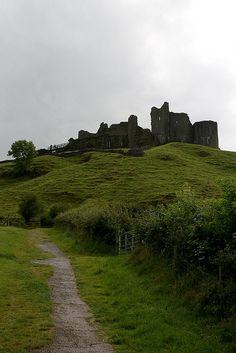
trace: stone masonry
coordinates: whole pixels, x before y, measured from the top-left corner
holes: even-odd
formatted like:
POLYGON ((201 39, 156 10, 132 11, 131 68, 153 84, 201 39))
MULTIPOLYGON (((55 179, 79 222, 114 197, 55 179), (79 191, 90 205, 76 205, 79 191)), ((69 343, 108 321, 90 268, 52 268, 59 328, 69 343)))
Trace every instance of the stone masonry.
POLYGON ((134 114, 129 117, 128 122, 122 122, 118 124, 112 124, 109 128, 106 123, 102 122, 96 134, 81 130, 78 134, 78 139, 70 139, 67 149, 106 149, 129 148, 156 146, 165 144, 171 142, 178 142, 193 143, 218 148, 218 131, 217 122, 211 121, 212 120, 196 122, 197 123, 192 124, 187 113, 175 113, 169 111, 169 105, 166 101, 160 108, 154 107, 151 110, 151 130, 141 128, 138 124, 138 118, 134 114))

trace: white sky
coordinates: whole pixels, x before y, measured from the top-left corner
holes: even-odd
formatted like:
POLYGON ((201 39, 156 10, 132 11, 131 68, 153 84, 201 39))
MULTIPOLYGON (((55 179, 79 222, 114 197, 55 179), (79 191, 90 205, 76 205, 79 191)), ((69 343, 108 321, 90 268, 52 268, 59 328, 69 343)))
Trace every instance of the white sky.
POLYGON ((206 119, 217 120, 219 125, 220 147, 227 150, 236 150, 236 142, 234 135, 236 128, 236 19, 236 0, 39 0, 0 0, 0 159, 5 158, 12 142, 19 139, 33 140, 38 148, 52 144, 65 142, 71 137, 76 138, 78 129, 96 131, 103 120, 109 124, 127 120, 130 114, 138 115, 140 126, 150 127, 150 111, 152 106, 159 106, 165 101, 169 101, 171 111, 188 113, 192 122, 206 119))

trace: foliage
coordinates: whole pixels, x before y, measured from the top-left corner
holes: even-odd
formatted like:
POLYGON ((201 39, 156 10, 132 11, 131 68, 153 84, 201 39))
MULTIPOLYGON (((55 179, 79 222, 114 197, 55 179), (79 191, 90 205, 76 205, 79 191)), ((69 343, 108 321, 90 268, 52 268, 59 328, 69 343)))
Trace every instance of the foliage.
POLYGON ((235 222, 236 216, 235 210, 236 190, 234 183, 229 182, 223 186, 224 192, 222 199, 215 201, 200 201, 188 186, 184 187, 183 191, 177 194, 176 201, 166 205, 159 204, 148 208, 116 207, 98 207, 94 206, 89 208, 85 206, 70 211, 60 215, 56 220, 57 225, 66 227, 76 233, 78 237, 88 238, 114 246, 119 236, 125 233, 135 235, 141 244, 148 246, 156 256, 164 256, 170 263, 173 271, 177 278, 185 273, 195 272, 197 277, 201 274, 199 282, 204 281, 211 283, 212 291, 205 291, 203 282, 203 290, 197 298, 200 310, 213 313, 219 317, 232 315, 234 309, 234 286, 230 284, 236 277, 236 245, 235 238, 236 226, 235 222), (212 304, 214 308, 210 310, 206 300, 208 296, 213 298, 213 292, 215 296, 212 304))
POLYGON ((223 198, 217 201, 212 202, 200 202, 194 195, 191 190, 185 189, 182 193, 177 195, 177 201, 164 207, 152 208, 140 214, 138 219, 135 220, 135 232, 141 240, 153 249, 154 253, 162 254, 171 261, 172 267, 177 276, 182 275, 191 271, 195 271, 198 278, 201 273, 201 280, 203 283, 203 290, 199 295, 197 299, 201 310, 221 317, 226 316, 232 316, 235 312, 236 246, 235 236, 236 228, 236 210, 235 206, 236 196, 236 186, 231 181, 223 186, 224 190, 223 198))
POLYGON ((8 153, 9 156, 13 156, 15 159, 15 172, 16 176, 24 175, 29 173, 30 172, 33 158, 37 156, 36 148, 35 147, 32 141, 20 140, 14 142, 11 146, 11 148, 8 153))
POLYGON ((113 213, 109 209, 105 207, 101 208, 93 207, 87 208, 80 207, 82 208, 70 210, 60 215, 56 219, 56 225, 65 227, 69 227, 69 229, 76 232, 83 238, 87 238, 92 239, 96 241, 101 241, 109 245, 115 245, 116 241, 116 225, 113 221, 113 213))
POLYGON ((65 204, 61 203, 57 203, 57 204, 52 205, 49 210, 49 214, 53 221, 59 214, 60 214, 66 211, 67 207, 65 204))
POLYGON ((41 204, 39 201, 39 200, 36 195, 32 194, 28 193, 30 194, 25 194, 22 198, 22 199, 19 205, 19 212, 20 214, 24 219, 27 225, 35 216, 37 216, 38 215, 42 208, 41 204))
POLYGON ((64 212, 67 208, 63 203, 60 203, 52 205, 48 211, 41 215, 40 220, 40 226, 43 227, 51 227, 53 226, 55 222, 55 218, 60 214, 64 212))
POLYGON ((43 213, 40 217, 40 227, 44 228, 47 227, 45 228, 52 227, 54 225, 54 221, 53 220, 48 213, 43 213))

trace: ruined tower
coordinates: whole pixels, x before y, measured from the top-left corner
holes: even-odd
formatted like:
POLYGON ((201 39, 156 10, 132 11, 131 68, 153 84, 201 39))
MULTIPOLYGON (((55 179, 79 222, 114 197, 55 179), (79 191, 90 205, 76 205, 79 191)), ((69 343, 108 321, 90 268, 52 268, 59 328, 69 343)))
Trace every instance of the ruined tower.
POLYGON ((138 123, 137 116, 133 115, 131 115, 128 120, 128 134, 129 146, 130 148, 137 147, 138 141, 138 135, 137 137, 138 129, 138 123))
POLYGON ((197 122, 193 125, 194 133, 193 143, 198 144, 205 145, 211 147, 218 148, 218 129, 217 122, 211 121, 199 121, 201 122, 197 122))
POLYGON ((169 142, 169 124, 169 105, 166 101, 162 106, 163 107, 159 108, 153 107, 151 110, 151 120, 152 132, 154 136, 154 144, 157 145, 165 144, 165 143, 169 142))
POLYGON ((187 114, 185 113, 174 113, 170 112, 170 128, 169 141, 183 142, 187 142, 192 143, 193 141, 193 127, 187 114))

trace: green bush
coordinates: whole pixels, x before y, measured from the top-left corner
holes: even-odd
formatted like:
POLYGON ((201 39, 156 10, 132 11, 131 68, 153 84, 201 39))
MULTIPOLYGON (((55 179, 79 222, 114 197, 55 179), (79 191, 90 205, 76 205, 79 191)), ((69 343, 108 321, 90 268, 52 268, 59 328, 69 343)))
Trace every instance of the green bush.
POLYGON ((114 247, 120 234, 134 234, 142 245, 152 250, 154 256, 164 256, 172 266, 173 272, 176 277, 196 273, 196 281, 206 286, 207 290, 203 290, 198 297, 198 303, 201 310, 219 317, 230 316, 235 311, 234 301, 235 297, 233 293, 235 289, 236 268, 236 188, 232 183, 227 183, 224 187, 224 195, 221 200, 200 202, 188 187, 178 194, 175 202, 165 205, 159 205, 142 209, 122 207, 96 206, 89 207, 85 206, 60 214, 56 218, 56 225, 68 228, 84 239, 102 242, 114 247))
POLYGON ((48 213, 44 213, 46 214, 41 215, 40 220, 40 227, 43 227, 48 228, 53 226, 54 225, 54 221, 53 220, 48 213))
POLYGON ((66 212, 60 215, 56 219, 56 224, 61 226, 68 227, 73 231, 78 232, 80 236, 91 239, 103 241, 109 245, 114 245, 116 241, 116 235, 115 226, 112 222, 110 212, 105 208, 100 208, 95 207, 91 208, 83 208, 66 212))
POLYGON ((40 226, 43 227, 51 227, 53 226, 55 222, 55 218, 60 214, 64 212, 66 208, 67 208, 65 204, 61 203, 57 203, 59 204, 52 205, 48 211, 49 212, 45 212, 40 218, 40 226))
POLYGON ((25 221, 26 224, 29 224, 32 219, 33 218, 39 214, 42 208, 41 204, 38 199, 36 195, 32 194, 25 194, 22 198, 22 199, 19 205, 19 212, 25 221))
POLYGON ((205 281, 202 291, 199 296, 199 308, 202 313, 207 314, 205 313, 215 316, 219 318, 230 317, 234 316, 236 307, 236 284, 232 280, 226 281, 221 284, 214 280, 209 281, 205 281))
POLYGON ((231 316, 235 313, 236 259, 236 216, 235 207, 236 197, 235 186, 229 182, 224 188, 225 191, 222 199, 217 201, 200 202, 188 188, 185 188, 183 192, 177 195, 177 201, 166 206, 158 206, 150 208, 140 212, 133 221, 133 225, 135 228, 135 234, 139 237, 140 241, 150 247, 154 254, 158 254, 164 256, 168 259, 172 266, 173 272, 178 277, 190 273, 195 277, 194 281, 198 281, 205 289, 201 291, 197 297, 198 305, 201 311, 218 317, 231 316))
POLYGON ((96 206, 88 207, 81 207, 77 209, 73 209, 63 213, 57 216, 55 220, 57 226, 69 229, 77 234, 81 237, 85 239, 91 239, 95 241, 100 241, 110 246, 115 247, 119 235, 125 232, 130 232, 132 228, 132 220, 131 211, 127 208, 123 207, 111 207, 107 205, 101 207, 96 206))
POLYGON ((65 212, 68 207, 65 204, 61 203, 57 203, 59 204, 55 204, 51 206, 49 210, 49 214, 53 221, 60 213, 61 213, 65 212))

